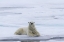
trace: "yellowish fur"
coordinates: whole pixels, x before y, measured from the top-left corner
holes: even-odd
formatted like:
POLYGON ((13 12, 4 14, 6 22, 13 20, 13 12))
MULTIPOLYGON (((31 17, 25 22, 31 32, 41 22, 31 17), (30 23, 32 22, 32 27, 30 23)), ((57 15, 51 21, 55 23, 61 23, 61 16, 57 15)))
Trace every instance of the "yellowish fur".
POLYGON ((37 37, 40 36, 39 32, 37 31, 35 27, 34 22, 29 22, 29 23, 28 27, 20 28, 13 34, 18 35, 25 35, 33 37, 37 37), (33 23, 32 25, 30 24, 33 23))
POLYGON ((28 29, 27 35, 32 37, 36 37, 40 36, 39 32, 37 31, 35 27, 34 22, 29 22, 28 29), (33 23, 32 25, 30 24, 33 23))
POLYGON ((24 28, 20 28, 17 30, 16 31, 14 34, 17 35, 27 35, 27 28, 25 26, 24 28))
MULTIPOLYGON (((29 22, 29 23, 28 27, 20 28, 13 34, 18 35, 26 35, 32 37, 36 37, 40 36, 39 32, 37 31, 35 26, 34 23, 35 22, 29 22)), ((41 42, 39 41, 20 41, 23 42, 41 42)))

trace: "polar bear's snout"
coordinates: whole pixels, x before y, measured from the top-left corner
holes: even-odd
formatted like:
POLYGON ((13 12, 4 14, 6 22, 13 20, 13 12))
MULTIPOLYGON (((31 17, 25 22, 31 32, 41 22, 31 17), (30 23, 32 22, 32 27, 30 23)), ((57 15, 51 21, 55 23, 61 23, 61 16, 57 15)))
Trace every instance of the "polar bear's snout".
POLYGON ((31 25, 33 24, 32 22, 31 25))

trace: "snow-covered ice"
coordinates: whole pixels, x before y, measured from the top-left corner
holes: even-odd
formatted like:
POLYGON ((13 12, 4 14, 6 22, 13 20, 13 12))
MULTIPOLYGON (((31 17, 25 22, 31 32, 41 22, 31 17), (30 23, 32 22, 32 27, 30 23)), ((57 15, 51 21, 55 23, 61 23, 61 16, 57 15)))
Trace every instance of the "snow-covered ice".
MULTIPOLYGON (((40 32, 41 36, 48 35, 64 35, 64 0, 0 0, 0 37, 6 37, 13 36, 15 31, 19 28, 21 27, 25 27, 26 26, 27 27, 28 26, 28 22, 30 21, 34 21, 36 26, 37 30, 40 32)), ((56 40, 58 41, 52 40, 48 41, 43 41, 46 42, 64 42, 64 41, 60 41, 56 40)))

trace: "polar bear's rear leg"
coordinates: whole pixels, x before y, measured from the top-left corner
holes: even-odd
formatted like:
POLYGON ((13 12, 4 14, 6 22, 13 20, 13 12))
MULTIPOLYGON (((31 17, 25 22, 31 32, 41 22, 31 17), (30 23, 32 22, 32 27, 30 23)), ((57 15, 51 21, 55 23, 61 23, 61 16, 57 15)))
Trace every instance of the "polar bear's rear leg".
POLYGON ((13 34, 18 35, 22 35, 23 29, 24 28, 21 28, 19 29, 13 34))

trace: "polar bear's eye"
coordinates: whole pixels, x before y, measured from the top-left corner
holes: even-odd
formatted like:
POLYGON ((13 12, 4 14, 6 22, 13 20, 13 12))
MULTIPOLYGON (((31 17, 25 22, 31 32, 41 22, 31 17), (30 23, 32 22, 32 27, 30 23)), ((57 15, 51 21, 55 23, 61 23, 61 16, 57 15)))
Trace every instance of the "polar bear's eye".
POLYGON ((30 23, 31 23, 31 22, 30 21, 30 23))

